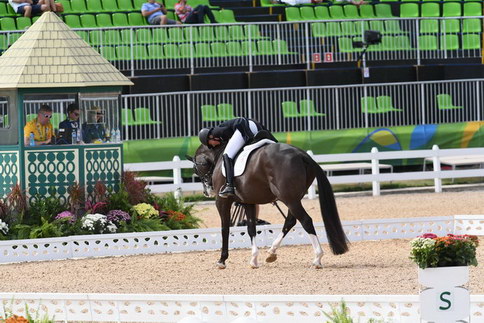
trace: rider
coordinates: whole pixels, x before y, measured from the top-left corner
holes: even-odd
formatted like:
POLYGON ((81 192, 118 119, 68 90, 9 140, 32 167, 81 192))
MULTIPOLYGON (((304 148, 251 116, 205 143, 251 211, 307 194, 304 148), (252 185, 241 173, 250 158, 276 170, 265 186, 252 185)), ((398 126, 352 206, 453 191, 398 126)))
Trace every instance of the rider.
POLYGON ((236 118, 224 122, 213 128, 203 128, 199 133, 199 138, 202 144, 203 144, 210 148, 213 148, 223 143, 227 143, 223 153, 223 159, 226 176, 226 186, 219 192, 219 196, 225 198, 235 195, 234 180, 234 166, 233 161, 239 150, 261 130, 267 130, 259 122, 245 118, 236 118))

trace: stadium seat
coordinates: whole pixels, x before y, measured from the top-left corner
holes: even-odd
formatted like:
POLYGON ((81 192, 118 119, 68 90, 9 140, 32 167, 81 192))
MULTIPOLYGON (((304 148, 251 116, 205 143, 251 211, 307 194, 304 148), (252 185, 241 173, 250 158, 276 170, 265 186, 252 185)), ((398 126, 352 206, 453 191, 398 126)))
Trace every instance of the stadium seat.
POLYGON ((87 12, 87 8, 86 5, 85 0, 71 0, 71 4, 70 2, 72 12, 74 13, 78 13, 83 14, 87 12))
POLYGON ((476 19, 473 18, 469 19, 463 19, 462 24, 462 32, 465 33, 480 33, 482 30, 482 25, 480 19, 474 18, 476 19))
POLYGON ((344 19, 346 18, 344 14, 343 7, 344 6, 338 5, 333 5, 329 7, 329 11, 331 19, 344 19))
POLYGON ((467 2, 463 4, 463 16, 480 16, 483 14, 482 9, 482 3, 480 2, 467 2))
POLYGON ((437 50, 438 48, 437 41, 437 37, 433 35, 419 35, 418 38, 418 45, 420 50, 437 50))
POLYGON ((384 34, 387 33, 384 26, 384 21, 380 20, 370 20, 369 23, 369 29, 372 30, 379 31, 384 34))
POLYGON ((246 25, 244 26, 245 30, 246 39, 250 39, 254 40, 257 39, 266 38, 268 37, 263 37, 260 32, 259 27, 258 25, 246 25))
POLYGON ((198 28, 198 32, 199 34, 200 40, 205 41, 213 41, 217 38, 215 38, 214 29, 212 26, 205 26, 207 27, 202 27, 198 28))
POLYGON ((374 9, 373 5, 369 4, 365 4, 367 5, 360 6, 360 14, 361 18, 366 19, 372 19, 377 17, 374 11, 374 9))
POLYGON ((385 33, 400 34, 405 33, 409 33, 401 29, 400 25, 400 21, 396 20, 386 20, 385 22, 384 20, 385 29, 385 33))
POLYGON ((350 4, 346 4, 343 8, 345 18, 350 19, 361 19, 359 11, 358 13, 358 8, 356 5, 350 4))
POLYGON ((464 108, 461 106, 454 106, 452 96, 448 94, 440 94, 436 97, 438 109, 441 110, 460 109, 464 108))
POLYGON ((377 104, 377 108, 380 113, 395 111, 403 111, 402 109, 396 108, 393 106, 392 97, 388 96, 379 96, 376 98, 377 104))
POLYGON ((298 53, 289 51, 288 45, 286 40, 274 39, 272 42, 273 53, 278 54, 285 55, 292 54, 296 54, 298 53))
POLYGON ((301 16, 300 11, 298 7, 286 7, 285 10, 286 20, 289 21, 301 21, 303 20, 301 16))
POLYGON ((106 13, 100 13, 102 14, 97 14, 96 17, 97 26, 100 27, 113 27, 113 24, 111 19, 111 15, 106 13))
POLYGON ((114 61, 117 60, 116 51, 115 47, 109 46, 103 46, 98 49, 103 57, 110 61, 114 61))
POLYGON ((462 16, 462 8, 460 3, 456 2, 447 2, 443 4, 442 11, 442 16, 445 17, 458 17, 462 16))
POLYGON ((352 35, 361 35, 361 31, 359 34, 357 31, 355 24, 355 22, 351 21, 342 21, 344 22, 340 22, 341 31, 341 35, 351 36, 352 35))
POLYGON ((229 34, 231 39, 234 40, 244 40, 246 39, 243 28, 241 25, 233 25, 228 27, 229 34))
POLYGON ((329 10, 327 6, 316 6, 314 9, 314 11, 315 15, 318 20, 326 20, 331 19, 329 12, 329 10))
POLYGON ((89 44, 92 45, 102 45, 103 43, 103 39, 102 30, 96 29, 98 30, 93 30, 89 31, 89 44))
POLYGON ((218 17, 217 22, 220 23, 233 23, 237 22, 234 14, 233 10, 228 9, 218 10, 218 17))
POLYGON ((183 28, 173 27, 169 28, 168 29, 168 38, 170 42, 185 42, 185 39, 183 33, 183 28))
MULTIPOLYGON (((429 3, 423 3, 421 6, 421 16, 424 17, 439 17, 441 16, 440 11, 440 4, 438 3, 433 2, 429 3)), ((408 17, 412 17, 414 16, 410 16, 408 17)))
POLYGON ((133 112, 132 109, 126 108, 122 108, 121 111, 121 122, 123 126, 132 126, 136 125, 136 123, 133 116, 133 112))
POLYGON ((128 17, 129 25, 134 26, 140 26, 147 25, 147 23, 145 19, 141 14, 140 12, 130 12, 129 14, 128 12, 128 17))
POLYGON ((327 22, 325 25, 325 36, 341 36, 342 34, 341 26, 340 22, 327 22))
POLYGON ((113 30, 106 30, 103 32, 102 43, 108 45, 119 45, 123 42, 121 42, 121 38, 119 30, 115 29, 111 29, 113 30))
POLYGON ((221 103, 217 105, 217 110, 219 119, 222 120, 230 120, 235 118, 233 105, 228 103, 221 103))
POLYGON ((26 117, 25 121, 26 119, 26 123, 27 122, 34 120, 37 116, 37 114, 27 114, 26 117))
POLYGON ((199 29, 196 27, 185 27, 187 28, 183 28, 184 36, 184 38, 188 41, 192 42, 196 42, 200 41, 199 29))
POLYGON ((455 50, 459 49, 459 40, 458 35, 454 34, 444 34, 446 35, 441 35, 440 40, 440 49, 447 50, 455 50))
POLYGON ((242 41, 241 44, 242 53, 245 55, 252 55, 250 56, 258 55, 257 47, 256 46, 255 42, 251 41, 242 41))
POLYGON ((165 58, 165 56, 163 50, 163 46, 158 44, 147 45, 148 54, 151 59, 160 59, 165 58))
POLYGON ((7 31, 10 30, 17 30, 15 19, 11 17, 2 17, 4 18, 0 18, 0 24, 1 30, 7 31))
POLYGON ((134 109, 134 113, 135 119, 137 125, 143 125, 160 124, 161 122, 153 120, 151 117, 150 111, 148 108, 140 107, 134 109))
POLYGON ((153 28, 155 29, 150 29, 152 30, 152 34, 153 42, 158 43, 164 43, 169 41, 167 30, 167 28, 153 28))
POLYGON ((127 15, 126 13, 121 13, 117 12, 119 13, 113 13, 112 16, 112 22, 113 26, 120 27, 126 26, 130 26, 127 15))
POLYGON ((104 12, 101 2, 101 0, 86 0, 86 1, 87 12, 94 13, 104 12))
POLYGON ((136 35, 133 29, 121 29, 119 31, 121 39, 121 44, 129 45, 137 43, 136 42, 136 35))
POLYGON ((446 20, 441 20, 441 32, 444 33, 459 33, 460 31, 460 20, 458 19, 444 19, 446 20))
POLYGON ((411 50, 414 48, 412 48, 409 36, 396 36, 396 50, 411 50))
POLYGON ((221 120, 218 117, 216 107, 217 106, 211 105, 203 105, 200 107, 202 116, 202 121, 206 121, 204 122, 211 121, 217 121, 221 120))
POLYGON ((373 6, 377 17, 380 18, 391 18, 395 17, 392 13, 390 4, 379 3, 373 6))
POLYGON ((27 17, 17 17, 16 20, 17 29, 19 30, 23 30, 26 29, 32 25, 32 23, 31 18, 27 17))
POLYGON ((400 17, 410 18, 419 17, 419 5, 415 3, 402 3, 400 7, 400 17))
POLYGON ((240 42, 231 41, 226 43, 227 53, 230 56, 240 56, 244 55, 242 51, 241 45, 240 42))
POLYGON ((0 34, 0 50, 4 50, 8 48, 8 39, 6 34, 0 34))
POLYGON ((83 28, 96 28, 97 26, 96 19, 94 15, 90 14, 83 14, 81 15, 80 16, 80 21, 83 28))
POLYGON ((300 116, 309 116, 314 117, 323 116, 327 115, 325 113, 321 113, 316 110, 315 105, 313 100, 300 100, 299 102, 299 106, 300 116))
POLYGON ((152 29, 137 29, 136 32, 136 42, 140 44, 149 44, 154 42, 153 40, 152 33, 152 29))
POLYGON ((312 23, 311 26, 311 32, 313 37, 324 37, 325 35, 325 24, 323 23, 319 23, 312 23))
POLYGON ((71 13, 72 11, 71 5, 71 1, 69 0, 58 0, 59 3, 61 3, 64 9, 64 14, 71 13))
POLYGON ((114 13, 120 10, 118 6, 118 4, 116 0, 102 0, 102 3, 103 11, 106 12, 114 13))
POLYGON ((420 34, 435 33, 435 34, 439 32, 439 27, 438 20, 434 19, 426 19, 424 20, 420 20, 420 24, 419 29, 420 34))
POLYGON ((8 6, 10 7, 7 2, 0 2, 0 16, 10 16, 10 12, 9 14, 7 7, 8 6))
POLYGON ((8 37, 9 45, 11 45, 17 41, 20 37, 23 34, 21 33, 9 33, 8 37))
POLYGON ((258 53, 262 55, 268 55, 277 54, 273 51, 272 42, 268 40, 259 40, 258 42, 257 40, 257 45, 258 53))
POLYGON ((375 98, 372 96, 365 96, 360 99, 361 108, 361 112, 364 113, 372 114, 375 113, 379 113, 376 102, 375 98))
POLYGON ((80 19, 78 15, 66 15, 64 16, 65 22, 70 28, 82 28, 82 23, 81 25, 80 19))
MULTIPOLYGON (((133 6, 135 11, 140 11, 143 4, 147 2, 146 0, 133 0, 133 6)), ((165 4, 165 8, 168 9, 172 9, 175 7, 171 6, 170 8, 169 3, 171 3, 167 0, 164 0, 165 4)), ((176 1, 175 2, 176 4, 176 1)))
MULTIPOLYGON (((193 44, 188 43, 178 44, 179 53, 179 57, 182 58, 186 58, 197 57, 197 45, 201 45, 196 43, 194 48, 193 44)), ((209 48, 209 44, 205 43, 204 42, 202 47, 207 47, 209 48)), ((206 50, 203 48, 204 49, 200 49, 200 51, 206 53, 206 50)), ((205 56, 201 56, 199 57, 203 57, 205 56)))
POLYGON ((214 28, 215 32, 215 39, 218 41, 226 41, 231 39, 230 36, 229 32, 226 26, 218 26, 214 28))
POLYGON ((282 109, 282 113, 284 118, 287 118, 300 117, 297 106, 297 103, 293 101, 285 101, 281 103, 282 109))
POLYGON ((179 58, 179 56, 178 45, 174 44, 166 44, 163 46, 163 50, 166 58, 172 58, 170 59, 179 58))
POLYGON ((300 13, 301 20, 307 21, 312 20, 317 20, 317 18, 315 15, 314 10, 312 6, 304 6, 299 9, 300 13))
POLYGON ((360 48, 354 48, 353 46, 353 42, 352 38, 342 37, 338 37, 338 43, 339 51, 343 53, 352 53, 361 50, 360 48))
MULTIPOLYGON (((209 43, 196 43, 195 46, 195 57, 204 58, 208 58, 213 56, 211 50, 209 43)), ((180 45, 181 46, 184 44, 180 45)))
POLYGON ((466 50, 470 50, 474 49, 479 50, 481 49, 481 36, 478 34, 463 34, 462 37, 462 49, 466 50))
POLYGON ((223 57, 228 56, 227 51, 226 44, 222 42, 213 42, 210 44, 212 55, 215 57, 223 57))
POLYGON ((76 34, 77 34, 87 43, 89 43, 89 33, 86 31, 77 30, 76 32, 75 30, 76 34))
MULTIPOLYGON (((120 11, 134 11, 135 9, 132 2, 131 0, 117 0, 118 7, 120 11)), ((135 8, 138 10, 142 9, 140 8, 135 8)))

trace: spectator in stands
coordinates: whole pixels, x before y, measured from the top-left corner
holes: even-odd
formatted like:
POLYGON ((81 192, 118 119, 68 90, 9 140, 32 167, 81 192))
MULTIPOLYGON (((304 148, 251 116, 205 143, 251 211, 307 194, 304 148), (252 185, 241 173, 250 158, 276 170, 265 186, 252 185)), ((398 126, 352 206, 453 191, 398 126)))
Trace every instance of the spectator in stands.
POLYGON ((50 144, 54 136, 53 127, 50 121, 52 117, 53 109, 49 106, 44 104, 40 106, 37 114, 37 118, 27 122, 24 128, 24 142, 27 147, 30 141, 30 134, 33 133, 34 137, 35 145, 45 145, 50 144))
POLYGON ((205 16, 209 16, 208 17, 211 23, 217 23, 213 14, 211 10, 208 6, 204 5, 199 5, 194 9, 187 4, 187 0, 178 0, 178 2, 175 6, 175 12, 178 16, 181 22, 188 24, 200 24, 204 23, 205 16))
POLYGON ((141 8, 141 12, 144 17, 147 18, 149 24, 154 25, 167 25, 181 24, 175 20, 169 19, 166 15, 167 11, 163 4, 159 3, 154 0, 148 0, 148 2, 143 4, 141 8))
POLYGON ((77 132, 79 128, 79 119, 80 113, 79 108, 77 104, 73 103, 67 107, 67 118, 59 124, 59 135, 57 139, 57 144, 67 144, 72 143, 72 132, 76 131, 77 132))
POLYGON ((58 12, 56 11, 62 12, 63 8, 61 4, 55 4, 54 0, 8 0, 10 5, 16 13, 21 14, 25 17, 31 17, 35 15, 41 14, 42 12, 49 11, 58 12))
POLYGON ((360 6, 368 3, 367 1, 361 0, 335 0, 335 2, 340 3, 350 3, 355 5, 359 7, 360 6))
POLYGON ((88 120, 82 126, 83 135, 83 139, 84 143, 102 143, 105 139, 106 136, 103 117, 104 117, 103 111, 98 107, 92 107, 92 109, 88 111, 88 120), (91 117, 91 113, 95 113, 95 118, 91 117))
POLYGON ((321 3, 326 0, 272 0, 272 3, 275 4, 285 4, 293 6, 297 5, 308 4, 317 4, 321 3))

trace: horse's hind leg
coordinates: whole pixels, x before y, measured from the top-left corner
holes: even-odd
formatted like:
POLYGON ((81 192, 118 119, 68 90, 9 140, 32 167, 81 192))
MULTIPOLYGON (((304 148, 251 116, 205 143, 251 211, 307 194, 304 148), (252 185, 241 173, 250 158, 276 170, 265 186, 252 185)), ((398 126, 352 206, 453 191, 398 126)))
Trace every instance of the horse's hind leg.
POLYGON ((312 265, 316 268, 322 268, 321 259, 323 255, 323 251, 319 242, 313 223, 312 219, 307 213, 303 207, 300 200, 299 201, 288 204, 288 207, 291 212, 301 224, 305 231, 307 232, 311 242, 315 255, 312 265))
POLYGON ((245 207, 247 218, 247 228, 251 241, 251 257, 250 264, 251 268, 255 268, 254 269, 259 267, 258 260, 258 256, 259 252, 256 243, 256 233, 257 235, 256 226, 256 209, 255 205, 245 205, 245 207))
POLYGON ((271 247, 268 251, 269 255, 266 259, 266 262, 270 262, 269 263, 273 262, 277 260, 277 255, 276 251, 280 246, 284 237, 286 236, 289 231, 293 228, 296 223, 296 218, 292 215, 290 211, 289 211, 284 223, 282 231, 274 241, 271 247))

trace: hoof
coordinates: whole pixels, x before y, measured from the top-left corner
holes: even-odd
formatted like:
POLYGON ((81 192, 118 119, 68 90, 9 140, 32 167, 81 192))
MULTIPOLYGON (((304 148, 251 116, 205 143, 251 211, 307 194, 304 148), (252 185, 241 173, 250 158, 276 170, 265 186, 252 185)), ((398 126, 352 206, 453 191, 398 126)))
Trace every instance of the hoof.
POLYGON ((222 263, 219 263, 219 261, 216 265, 218 269, 226 269, 226 265, 222 263))
POLYGON ((324 267, 320 264, 312 264, 311 267, 315 269, 321 269, 324 267))
POLYGON ((259 266, 254 264, 250 264, 250 268, 253 269, 258 269, 259 267, 259 266))
POLYGON ((271 263, 276 261, 277 259, 277 254, 273 253, 272 253, 266 258, 266 262, 271 263))

